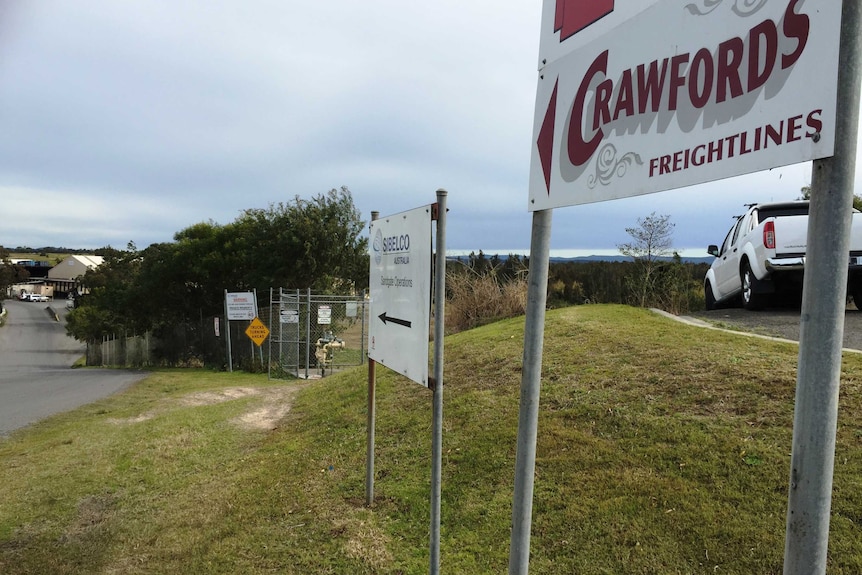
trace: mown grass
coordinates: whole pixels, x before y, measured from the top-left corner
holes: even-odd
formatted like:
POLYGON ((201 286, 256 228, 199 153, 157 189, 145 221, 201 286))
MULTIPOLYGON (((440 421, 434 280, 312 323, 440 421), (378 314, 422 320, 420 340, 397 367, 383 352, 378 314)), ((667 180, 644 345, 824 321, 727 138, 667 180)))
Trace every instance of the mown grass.
MULTIPOLYGON (((414 574, 428 571, 431 392, 384 369, 378 369, 375 506, 364 507, 366 378, 362 367, 310 383, 266 381, 265 376, 160 370, 128 392, 33 426, 0 443, 0 573, 253 573, 414 574), (266 403, 290 398, 293 407, 274 429, 252 430, 239 425, 235 418, 266 403), (226 401, 189 402, 191 395, 228 389, 258 390, 226 401)), ((681 325, 643 310, 619 306, 584 306, 548 312, 533 518, 531 573, 640 574, 711 573, 781 573, 797 347, 681 325)), ((524 318, 519 317, 448 337, 446 342, 441 571, 462 574, 502 573, 507 571, 524 318)), ((862 357, 844 356, 828 573, 862 573, 862 405, 860 401, 862 357)))

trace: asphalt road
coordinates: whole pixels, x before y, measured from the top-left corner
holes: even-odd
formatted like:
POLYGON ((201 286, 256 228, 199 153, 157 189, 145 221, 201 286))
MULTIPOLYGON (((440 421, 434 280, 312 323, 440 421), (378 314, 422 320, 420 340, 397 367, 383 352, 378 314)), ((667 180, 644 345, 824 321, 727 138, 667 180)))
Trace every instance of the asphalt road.
POLYGON ((71 365, 85 353, 85 346, 66 335, 63 318, 66 312, 63 301, 52 303, 36 303, 4 300, 7 313, 6 325, 0 328, 0 436, 52 415, 79 407, 122 390, 146 376, 144 372, 107 369, 71 369, 71 365), (60 315, 59 323, 48 310, 49 306, 60 315))
MULTIPOLYGON (((755 333, 799 341, 801 312, 800 307, 789 307, 781 308, 777 307, 754 312, 738 308, 730 308, 711 311, 702 311, 689 314, 693 317, 755 333)), ((862 312, 851 305, 846 309, 843 339, 843 347, 849 349, 862 350, 862 312)))

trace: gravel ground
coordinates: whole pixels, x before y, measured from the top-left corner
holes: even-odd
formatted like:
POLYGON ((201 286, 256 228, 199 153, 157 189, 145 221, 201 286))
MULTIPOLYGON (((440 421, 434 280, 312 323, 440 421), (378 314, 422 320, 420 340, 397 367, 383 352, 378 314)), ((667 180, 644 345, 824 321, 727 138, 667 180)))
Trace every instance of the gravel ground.
MULTIPOLYGON (((754 312, 738 308, 729 308, 717 310, 696 312, 689 314, 690 317, 733 329, 738 329, 764 335, 799 341, 800 323, 800 308, 770 309, 754 312)), ((862 351, 862 313, 852 305, 847 308, 845 315, 844 338, 843 347, 862 351)))

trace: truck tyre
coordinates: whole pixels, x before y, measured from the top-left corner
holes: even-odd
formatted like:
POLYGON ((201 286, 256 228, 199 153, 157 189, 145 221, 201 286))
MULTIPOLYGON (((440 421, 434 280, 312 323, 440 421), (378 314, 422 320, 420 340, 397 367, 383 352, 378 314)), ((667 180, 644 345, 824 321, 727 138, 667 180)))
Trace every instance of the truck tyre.
POLYGON ((858 286, 851 286, 849 289, 850 294, 854 302, 855 307, 862 312, 862 287, 858 286))
POLYGON ((764 295, 757 292, 758 281, 751 268, 749 263, 745 261, 742 266, 740 276, 742 290, 741 292, 743 307, 748 310, 758 310, 764 308, 764 295))
POLYGON ((707 279, 704 284, 705 298, 705 310, 710 311, 717 309, 716 301, 712 290, 711 283, 707 279))

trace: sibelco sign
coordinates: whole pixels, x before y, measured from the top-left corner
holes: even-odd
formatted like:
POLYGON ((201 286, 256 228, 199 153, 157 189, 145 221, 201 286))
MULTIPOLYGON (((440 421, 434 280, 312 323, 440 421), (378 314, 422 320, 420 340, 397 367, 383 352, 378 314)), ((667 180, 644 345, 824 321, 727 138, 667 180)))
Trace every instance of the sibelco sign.
POLYGON ((431 300, 431 263, 432 253, 431 238, 432 206, 429 205, 376 220, 371 222, 370 229, 372 236, 369 280, 372 318, 369 326, 368 357, 422 385, 428 386, 428 364, 431 300))
POLYGON ((841 2, 807 2, 803 0, 662 0, 648 5, 636 1, 623 13, 618 1, 546 0, 541 53, 557 57, 541 68, 537 97, 530 182, 530 210, 545 209, 651 193, 833 155, 835 130, 837 61, 841 2), (607 33, 586 43, 579 36, 593 38, 592 26, 607 33))

